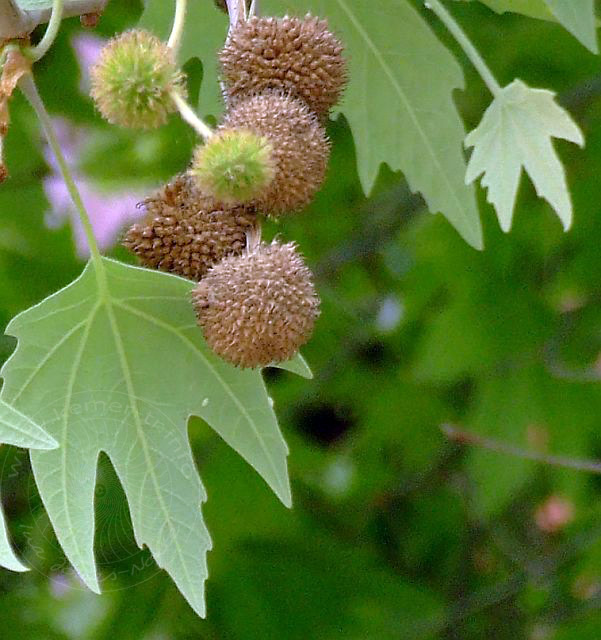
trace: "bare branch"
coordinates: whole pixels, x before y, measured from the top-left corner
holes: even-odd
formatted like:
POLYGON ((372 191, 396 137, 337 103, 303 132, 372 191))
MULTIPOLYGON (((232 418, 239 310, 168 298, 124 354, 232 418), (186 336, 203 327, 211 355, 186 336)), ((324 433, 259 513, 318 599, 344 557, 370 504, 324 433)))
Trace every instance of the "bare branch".
POLYGON ((460 429, 450 424, 443 424, 440 428, 444 435, 450 440, 459 444, 475 446, 499 453, 517 457, 554 466, 564 467, 596 474, 601 474, 601 461, 577 459, 558 455, 551 455, 518 447, 505 442, 480 436, 471 432, 460 429))
MULTIPOLYGON (((51 14, 51 8, 42 10, 24 11, 20 10, 15 0, 0 0, 0 40, 5 40, 26 37, 40 24, 48 22, 51 14)), ((103 12, 108 0, 65 0, 63 17, 69 17, 103 12)))

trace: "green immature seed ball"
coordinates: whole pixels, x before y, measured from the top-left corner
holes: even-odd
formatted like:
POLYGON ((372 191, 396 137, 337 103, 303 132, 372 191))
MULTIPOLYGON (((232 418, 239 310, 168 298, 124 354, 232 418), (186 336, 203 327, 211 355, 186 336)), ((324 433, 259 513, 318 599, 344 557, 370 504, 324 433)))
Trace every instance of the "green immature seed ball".
POLYGON ((224 129, 214 136, 204 145, 198 147, 195 153, 190 172, 195 177, 198 187, 219 202, 227 204, 242 204, 258 198, 272 183, 275 173, 275 165, 272 145, 266 137, 244 129, 224 129))
POLYGON ((316 117, 302 101, 277 91, 266 91, 238 100, 231 104, 220 130, 224 131, 241 129, 251 131, 256 135, 266 137, 274 150, 272 155, 275 169, 274 179, 254 201, 255 207, 267 216, 278 217, 303 209, 312 199, 324 180, 329 158, 330 146, 325 130, 316 117))
POLYGON ((168 115, 176 108, 169 93, 175 92, 184 97, 186 93, 184 75, 177 66, 174 53, 168 46, 151 33, 141 30, 131 30, 114 38, 104 47, 99 60, 91 69, 91 95, 102 116, 111 123, 129 128, 150 129, 159 127, 165 123, 168 115))

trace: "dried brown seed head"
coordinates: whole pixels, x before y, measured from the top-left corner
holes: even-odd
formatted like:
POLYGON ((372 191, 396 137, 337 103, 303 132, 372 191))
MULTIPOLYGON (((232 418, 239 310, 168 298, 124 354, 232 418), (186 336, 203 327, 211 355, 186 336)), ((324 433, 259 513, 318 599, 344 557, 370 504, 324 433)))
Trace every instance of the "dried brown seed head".
POLYGON ((196 281, 201 279, 212 266, 227 256, 241 254, 246 246, 246 235, 254 230, 257 216, 253 210, 243 207, 220 207, 198 190, 189 176, 179 175, 142 204, 147 214, 144 221, 133 225, 126 234, 123 244, 139 257, 143 266, 173 273, 196 281))
POLYGON ((325 131, 317 119, 300 100, 276 92, 271 91, 242 99, 233 104, 227 114, 220 130, 243 129, 265 137, 271 143, 274 178, 255 203, 260 212, 274 217, 301 209, 311 201, 324 179, 329 159, 330 145, 325 131))
POLYGON ((260 246, 240 256, 226 258, 213 267, 193 291, 192 298, 199 324, 203 330, 205 339, 213 351, 225 360, 241 367, 252 368, 286 361, 293 357, 301 346, 310 338, 319 312, 319 299, 315 291, 310 271, 292 243, 284 244, 273 243, 260 246))
POLYGON ((220 54, 221 69, 229 97, 233 98, 270 89, 278 89, 301 97, 313 112, 320 116, 326 115, 331 107, 336 104, 347 81, 347 72, 342 43, 329 31, 325 20, 308 15, 304 18, 292 17, 277 18, 269 17, 260 18, 254 17, 247 21, 241 21, 231 32, 225 45, 220 54))

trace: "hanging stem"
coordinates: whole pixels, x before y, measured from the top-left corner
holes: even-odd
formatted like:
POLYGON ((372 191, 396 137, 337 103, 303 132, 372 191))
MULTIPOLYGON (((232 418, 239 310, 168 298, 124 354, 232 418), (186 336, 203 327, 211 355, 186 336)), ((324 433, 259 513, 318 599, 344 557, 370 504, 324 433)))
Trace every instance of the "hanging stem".
POLYGON ((69 169, 57 138, 50 118, 43 103, 31 74, 26 74, 19 80, 19 86, 22 91, 32 106, 41 124, 49 144, 57 160, 61 173, 73 202, 78 212, 86 237, 89 246, 92 260, 101 272, 103 268, 101 255, 95 238, 91 223, 80 194, 69 169))
POLYGON ((202 121, 186 101, 181 96, 178 92, 173 91, 170 95, 177 107, 182 118, 196 130, 198 134, 206 140, 210 138, 214 133, 212 129, 202 121))
POLYGON ((443 23, 456 40, 476 69, 484 82, 495 98, 501 93, 501 88, 497 81, 478 51, 470 41, 465 33, 452 16, 438 0, 426 0, 425 6, 433 11, 443 23))
POLYGON ((237 24, 241 19, 247 20, 247 0, 226 0, 228 10, 230 26, 229 28, 230 32, 237 24))
POLYGON ((187 0, 176 0, 176 3, 174 19, 172 30, 168 41, 168 45, 176 54, 180 46, 184 28, 187 6, 187 0))
POLYGON ((48 51, 51 47, 55 40, 59 30, 63 14, 63 0, 54 0, 53 3, 51 16, 46 30, 42 39, 35 47, 30 50, 30 54, 34 61, 41 59, 48 51))
POLYGON ((261 243, 262 228, 260 220, 251 229, 246 231, 246 253, 251 254, 255 253, 258 249, 261 243))

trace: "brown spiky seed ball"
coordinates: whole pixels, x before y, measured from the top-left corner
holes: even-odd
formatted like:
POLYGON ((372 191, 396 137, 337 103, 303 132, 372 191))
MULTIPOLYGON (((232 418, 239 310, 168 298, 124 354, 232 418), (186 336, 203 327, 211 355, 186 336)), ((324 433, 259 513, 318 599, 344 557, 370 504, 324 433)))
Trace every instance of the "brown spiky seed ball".
POLYGON ((262 92, 266 89, 277 89, 296 95, 304 100, 311 110, 320 117, 326 115, 331 107, 337 103, 347 81, 347 71, 342 44, 329 30, 325 20, 308 15, 304 18, 293 17, 275 18, 271 17, 253 18, 247 21, 240 21, 231 32, 225 45, 220 54, 221 71, 230 99, 243 95, 262 92))
POLYGON ((310 270, 305 265, 294 244, 274 244, 262 245, 240 256, 227 258, 213 267, 193 291, 192 300, 207 343, 215 353, 227 361, 241 367, 252 368, 288 361, 311 336, 319 310, 319 299, 315 291, 310 270))
POLYGON ((145 220, 131 226, 122 244, 138 256, 143 266, 173 273, 197 281, 201 279, 211 267, 226 256, 241 254, 246 246, 246 234, 253 232, 256 222, 255 210, 240 206, 226 207, 218 206, 198 190, 189 176, 185 174, 175 178, 142 204, 146 212, 145 220))
POLYGON ((245 129, 268 139, 273 149, 272 163, 275 168, 274 177, 266 190, 255 202, 260 212, 274 217, 299 210, 309 204, 324 180, 329 160, 330 144, 325 131, 317 119, 300 100, 271 91, 240 100, 231 106, 220 129, 245 129))

